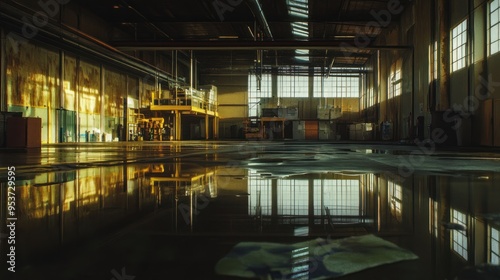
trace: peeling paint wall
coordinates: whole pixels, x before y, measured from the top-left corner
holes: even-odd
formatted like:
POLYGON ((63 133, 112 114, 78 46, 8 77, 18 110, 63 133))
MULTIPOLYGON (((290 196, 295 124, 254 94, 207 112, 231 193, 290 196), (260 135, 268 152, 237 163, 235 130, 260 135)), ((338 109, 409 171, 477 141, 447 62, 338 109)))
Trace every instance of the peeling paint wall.
POLYGON ((147 108, 152 102, 152 92, 155 91, 155 85, 154 78, 151 78, 145 77, 141 79, 139 79, 139 93, 140 99, 139 97, 140 103, 140 108, 147 108))
POLYGON ((24 117, 38 117, 42 119, 42 143, 47 143, 55 140, 55 128, 50 126, 55 118, 55 107, 57 107, 56 99, 59 91, 58 89, 59 57, 58 53, 36 45, 26 42, 18 42, 14 44, 6 44, 6 82, 7 107, 10 112, 22 112, 24 117))
POLYGON ((105 108, 105 112, 106 116, 112 117, 123 118, 124 102, 123 98, 127 98, 127 78, 124 74, 117 71, 106 68, 104 82, 105 80, 104 89, 104 96, 106 105, 105 108))
POLYGON ((119 125, 125 126, 125 103, 129 97, 136 108, 141 103, 143 108, 149 106, 151 99, 151 93, 155 88, 155 80, 152 75, 148 75, 142 80, 134 74, 129 74, 126 69, 117 69, 71 53, 63 53, 53 50, 34 42, 18 42, 18 44, 6 44, 6 78, 5 82, 7 107, 9 112, 22 112, 24 117, 40 117, 42 121, 42 143, 102 141, 113 139, 119 136, 119 125), (107 134, 108 138, 103 138, 103 133, 107 134))

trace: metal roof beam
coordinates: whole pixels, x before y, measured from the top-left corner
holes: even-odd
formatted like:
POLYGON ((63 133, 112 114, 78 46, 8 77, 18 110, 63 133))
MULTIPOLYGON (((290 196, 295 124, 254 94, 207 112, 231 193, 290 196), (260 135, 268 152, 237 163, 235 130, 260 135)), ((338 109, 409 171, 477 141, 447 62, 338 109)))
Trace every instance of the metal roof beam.
POLYGON ((338 50, 344 53, 355 53, 358 49, 369 50, 405 50, 412 49, 412 46, 406 45, 380 45, 356 46, 355 40, 333 40, 311 41, 252 41, 230 40, 196 41, 168 41, 116 42, 111 45, 123 51, 142 50, 231 50, 294 50, 298 49, 319 50, 338 50))

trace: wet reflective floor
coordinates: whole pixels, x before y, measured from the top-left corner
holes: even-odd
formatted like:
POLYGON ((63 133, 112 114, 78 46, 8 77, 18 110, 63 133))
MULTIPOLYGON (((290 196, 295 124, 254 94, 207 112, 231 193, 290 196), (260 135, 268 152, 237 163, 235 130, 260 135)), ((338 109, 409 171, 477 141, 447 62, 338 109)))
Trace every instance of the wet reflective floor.
MULTIPOLYGON (((340 279, 484 279, 465 277, 475 272, 468 267, 489 265, 484 273, 497 278, 500 250, 500 154, 490 150, 443 150, 430 145, 422 146, 311 142, 192 142, 139 143, 94 143, 87 145, 46 145, 39 151, 0 151, 1 212, 2 224, 0 242, 2 269, 10 279, 242 279, 215 271, 217 264, 241 242, 266 242, 274 244, 292 244, 321 239, 333 241, 353 237, 374 235, 414 254, 417 258, 371 267, 375 259, 364 259, 367 268, 344 275, 340 279), (15 222, 15 273, 7 271, 12 236, 11 222, 15 222), (9 166, 15 166, 15 192, 8 188, 9 166), (15 207, 9 209, 10 196, 15 196, 15 207)), ((289 259, 294 273, 276 276, 269 258, 270 268, 263 269, 255 279, 314 279, 316 267, 312 261, 321 258, 314 250, 305 249, 306 261, 297 267, 294 252, 280 252, 282 258, 289 259)))

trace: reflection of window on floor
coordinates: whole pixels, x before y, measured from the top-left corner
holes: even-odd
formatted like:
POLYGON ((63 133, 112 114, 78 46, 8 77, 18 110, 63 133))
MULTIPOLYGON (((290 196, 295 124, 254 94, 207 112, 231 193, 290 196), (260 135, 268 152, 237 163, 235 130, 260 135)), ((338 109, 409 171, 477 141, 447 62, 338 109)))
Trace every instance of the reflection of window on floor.
POLYGON ((249 215, 271 215, 272 198, 271 187, 271 180, 269 179, 260 178, 260 175, 253 170, 249 170, 248 186, 249 198, 248 211, 249 215))
POLYGON ((401 222, 402 220, 402 203, 403 199, 402 188, 401 186, 393 182, 388 181, 388 185, 389 197, 389 201, 391 212, 391 213, 397 220, 401 222))
POLYGON ((374 187, 376 182, 376 178, 374 174, 368 174, 367 177, 367 182, 368 190, 373 193, 374 191, 374 187))
POLYGON ((301 248, 295 249, 292 251, 291 262, 291 278, 289 279, 309 279, 309 264, 310 260, 309 247, 305 247, 301 248))
MULTIPOLYGON (((458 230, 451 230, 452 238, 452 245, 453 243, 452 249, 459 255, 466 260, 468 259, 467 254, 467 238, 466 231, 458 230)), ((456 210, 452 209, 451 212, 451 222, 453 223, 462 225, 466 228, 466 215, 456 210)))
POLYGON ((492 227, 490 227, 490 263, 492 264, 499 265, 500 263, 500 235, 499 230, 492 227))
POLYGON ((308 180, 278 180, 278 215, 308 215, 308 180))
POLYGON ((332 216, 356 216, 360 215, 360 189, 359 180, 314 180, 314 215, 319 215, 323 214, 324 207, 328 207, 332 216))

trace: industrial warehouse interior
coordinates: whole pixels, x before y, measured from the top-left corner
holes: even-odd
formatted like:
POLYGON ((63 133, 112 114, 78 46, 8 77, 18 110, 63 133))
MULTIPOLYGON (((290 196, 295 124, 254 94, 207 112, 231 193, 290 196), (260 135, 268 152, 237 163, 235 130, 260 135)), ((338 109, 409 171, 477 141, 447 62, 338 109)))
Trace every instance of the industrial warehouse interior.
POLYGON ((1 279, 137 279, 500 279, 500 21, 500 0, 56 0, 5 0, 0 2, 0 239, 1 279))

